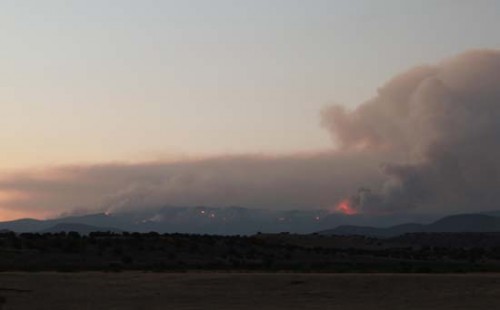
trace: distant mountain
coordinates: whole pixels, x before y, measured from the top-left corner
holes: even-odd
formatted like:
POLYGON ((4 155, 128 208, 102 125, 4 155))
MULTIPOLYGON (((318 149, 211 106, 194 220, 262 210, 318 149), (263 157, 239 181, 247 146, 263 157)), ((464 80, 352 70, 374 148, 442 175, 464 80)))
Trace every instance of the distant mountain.
POLYGON ((185 233, 231 235, 250 235, 258 232, 267 233, 274 233, 285 232, 304 234, 318 232, 323 235, 361 235, 379 237, 390 237, 402 235, 408 233, 431 232, 500 232, 500 217, 491 215, 497 212, 493 211, 487 213, 452 215, 437 220, 434 216, 399 214, 373 216, 361 214, 349 216, 336 213, 330 213, 325 210, 273 210, 253 209, 237 207, 164 207, 156 209, 137 210, 128 212, 106 213, 100 213, 76 216, 69 216, 46 220, 26 219, 4 222, 0 222, 0 230, 7 230, 17 232, 41 232, 74 231, 86 233, 92 230, 100 231, 105 230, 116 231, 174 233, 185 233), (392 223, 404 223, 396 225, 388 226, 392 223), (431 224, 419 224, 415 222, 426 223, 431 224), (412 222, 405 223, 406 219, 412 222))
POLYGON ((500 217, 500 210, 488 210, 490 211, 485 211, 478 213, 480 214, 494 216, 500 217))
POLYGON ((426 233, 410 233, 391 238, 384 239, 389 245, 404 246, 411 246, 449 248, 497 248, 500 243, 500 232, 454 232, 434 233, 428 232, 426 233))
POLYGON ((436 219, 436 216, 408 214, 379 215, 379 216, 359 214, 350 216, 337 213, 332 213, 326 210, 274 210, 254 209, 238 207, 200 207, 165 207, 153 209, 137 209, 132 211, 111 213, 103 213, 69 216, 45 220, 26 219, 4 222, 0 222, 0 229, 6 229, 16 232, 34 232, 45 231, 59 224, 66 223, 80 224, 98 227, 112 227, 124 231, 136 232, 183 233, 230 235, 250 235, 258 232, 267 233, 273 233, 286 232, 304 234, 324 230, 341 225, 370 226, 375 227, 407 222, 407 221, 427 223, 436 219))
POLYGON ((383 228, 349 225, 343 225, 333 229, 321 231, 318 234, 325 235, 362 235, 376 237, 392 237, 410 233, 443 232, 441 233, 458 232, 500 232, 500 217, 482 214, 459 214, 445 217, 427 225, 410 223, 383 228))
POLYGON ((425 226, 422 224, 410 223, 408 224, 404 224, 393 226, 386 228, 382 228, 363 226, 346 225, 340 226, 334 229, 320 232, 320 234, 325 235, 361 235, 377 237, 388 237, 401 235, 406 233, 419 232, 423 231, 425 226))
POLYGON ((44 229, 51 225, 46 221, 31 219, 20 219, 18 220, 8 221, 4 222, 0 222, 0 229, 12 231, 17 232, 33 232, 38 231, 44 229))
POLYGON ((101 227, 89 225, 77 223, 60 223, 51 227, 41 230, 40 233, 47 233, 70 232, 77 232, 81 234, 88 234, 92 232, 114 232, 119 233, 123 232, 121 229, 101 227))
POLYGON ((500 218, 495 216, 486 215, 478 214, 463 214, 461 215, 455 215, 446 217, 439 220, 425 227, 425 232, 500 232, 500 218))

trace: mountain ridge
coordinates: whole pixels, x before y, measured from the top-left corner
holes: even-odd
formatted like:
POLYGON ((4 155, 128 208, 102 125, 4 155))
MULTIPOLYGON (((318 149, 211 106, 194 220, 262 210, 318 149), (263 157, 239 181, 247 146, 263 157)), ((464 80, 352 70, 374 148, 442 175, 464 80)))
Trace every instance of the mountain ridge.
POLYGON ((500 217, 477 213, 466 213, 447 216, 439 219, 429 224, 419 224, 413 223, 403 224, 386 227, 377 227, 346 225, 342 225, 329 230, 319 231, 318 234, 323 235, 361 235, 373 237, 393 237, 410 233, 433 233, 486 232, 500 232, 500 217))
POLYGON ((135 210, 126 212, 104 213, 65 216, 44 220, 27 218, 11 221, 0 222, 0 228, 20 233, 25 232, 38 232, 43 231, 62 223, 69 223, 89 225, 104 230, 111 228, 122 231, 137 232, 180 233, 226 235, 251 235, 259 232, 266 233, 275 233, 286 232, 304 234, 319 232, 323 234, 335 234, 379 236, 394 236, 406 233, 428 231, 464 231, 464 227, 474 231, 483 231, 475 226, 496 230, 498 217, 491 217, 495 212, 468 214, 469 224, 451 216, 416 214, 383 214, 379 215, 367 214, 346 215, 338 213, 332 213, 327 210, 268 210, 237 207, 199 207, 164 207, 156 209, 135 210), (453 230, 453 226, 461 229, 453 230))

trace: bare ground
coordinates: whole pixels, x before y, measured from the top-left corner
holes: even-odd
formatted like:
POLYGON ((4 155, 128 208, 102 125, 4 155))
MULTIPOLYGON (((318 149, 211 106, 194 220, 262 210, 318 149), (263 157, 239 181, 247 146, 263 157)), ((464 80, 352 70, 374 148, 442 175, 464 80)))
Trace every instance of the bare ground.
POLYGON ((134 272, 112 273, 89 272, 75 273, 9 273, 0 273, 0 304, 0 309, 76 309, 214 309, 221 310, 256 309, 260 310, 269 309, 500 309, 500 274, 311 274, 271 273, 267 274, 245 273, 152 273, 134 272))

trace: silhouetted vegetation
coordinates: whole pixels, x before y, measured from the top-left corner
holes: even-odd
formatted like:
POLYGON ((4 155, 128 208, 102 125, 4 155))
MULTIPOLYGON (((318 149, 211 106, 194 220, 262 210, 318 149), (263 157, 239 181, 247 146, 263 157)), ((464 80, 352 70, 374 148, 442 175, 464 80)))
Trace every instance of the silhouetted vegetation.
POLYGON ((322 272, 445 272, 500 271, 500 234, 475 233, 445 234, 410 234, 390 239, 379 239, 360 236, 335 236, 276 234, 260 234, 253 236, 230 236, 142 233, 91 233, 87 235, 81 235, 75 232, 63 233, 29 233, 17 234, 8 232, 0 234, 0 270, 29 270, 33 271, 46 270, 71 271, 98 270, 118 271, 126 270, 173 271, 196 270, 220 270, 322 272))

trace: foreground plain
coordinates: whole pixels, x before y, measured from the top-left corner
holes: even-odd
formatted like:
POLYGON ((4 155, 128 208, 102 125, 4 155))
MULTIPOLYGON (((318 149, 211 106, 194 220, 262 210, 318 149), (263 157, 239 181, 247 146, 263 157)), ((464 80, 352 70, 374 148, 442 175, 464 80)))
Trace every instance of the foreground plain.
POLYGON ((16 309, 222 309, 378 309, 500 309, 500 274, 307 274, 285 273, 169 273, 134 272, 109 273, 97 272, 65 273, 49 272, 32 273, 15 272, 0 273, 0 293, 3 310, 16 309))
POLYGON ((21 233, 6 232, 0 235, 0 271, 147 271, 181 272, 188 271, 235 271, 272 272, 285 271, 311 273, 373 272, 384 273, 423 273, 500 272, 500 233, 436 233, 408 234, 388 239, 359 236, 335 236, 282 234, 260 234, 252 236, 228 236, 181 234, 135 233, 91 233, 85 236, 75 232, 64 233, 21 233))

